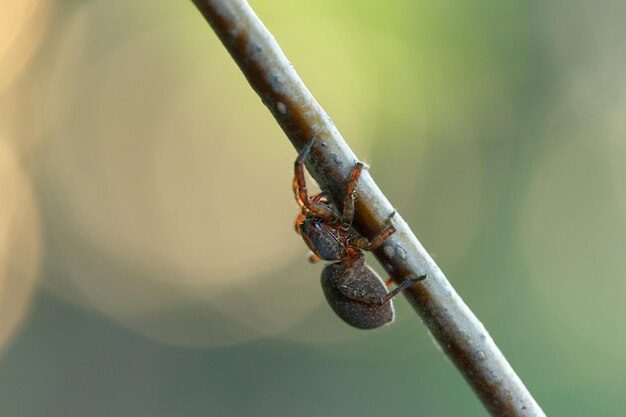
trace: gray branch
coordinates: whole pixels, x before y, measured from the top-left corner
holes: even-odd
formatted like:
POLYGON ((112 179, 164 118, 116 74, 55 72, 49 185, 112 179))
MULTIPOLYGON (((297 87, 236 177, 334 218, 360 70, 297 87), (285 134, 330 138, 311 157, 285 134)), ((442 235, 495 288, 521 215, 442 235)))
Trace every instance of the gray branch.
MULTIPOLYGON (((244 0, 193 0, 242 71, 252 87, 272 113, 298 152, 313 134, 318 138, 307 162, 307 168, 322 189, 330 191, 334 203, 341 208, 342 198, 348 177, 357 159, 335 127, 331 120, 309 92, 269 32, 244 0)), ((459 370, 493 416, 546 416, 505 358, 481 323, 454 290, 440 269, 420 243, 400 215, 396 215, 393 222, 397 230, 374 255, 398 284, 409 275, 427 275, 427 279, 411 287, 404 293, 442 349, 459 370)), ((368 173, 364 171, 359 181, 356 203, 355 229, 364 236, 371 237, 384 227, 385 220, 394 209, 368 173)))

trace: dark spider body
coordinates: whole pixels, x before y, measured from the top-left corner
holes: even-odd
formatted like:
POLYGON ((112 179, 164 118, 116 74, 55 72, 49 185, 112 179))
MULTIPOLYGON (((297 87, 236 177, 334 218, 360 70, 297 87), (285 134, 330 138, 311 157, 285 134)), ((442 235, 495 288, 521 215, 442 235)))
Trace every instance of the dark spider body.
POLYGON ((344 237, 336 233, 336 225, 330 224, 323 219, 309 215, 298 225, 300 234, 307 245, 320 259, 329 261, 342 259, 345 252, 341 242, 344 237))
POLYGON ((362 329, 373 329, 393 322, 395 315, 392 300, 381 304, 369 300, 382 300, 389 295, 386 285, 381 279, 364 261, 363 255, 358 262, 362 264, 357 274, 359 290, 363 295, 367 295, 364 301, 359 299, 359 294, 347 294, 342 287, 347 275, 355 272, 349 270, 354 268, 352 264, 353 260, 340 261, 327 265, 323 270, 321 277, 323 291, 328 302, 335 313, 348 324, 354 327, 362 329))
MULTIPOLYGON (((373 329, 394 321, 394 312, 392 298, 413 283, 425 278, 425 276, 408 278, 392 292, 388 292, 385 284, 381 279, 365 262, 362 250, 371 251, 382 245, 387 237, 395 232, 395 228, 390 224, 375 236, 371 241, 364 237, 349 234, 354 214, 354 197, 357 182, 363 166, 360 162, 356 164, 347 185, 342 216, 338 216, 332 206, 325 198, 325 192, 308 197, 304 175, 304 160, 316 140, 312 137, 296 159, 293 187, 296 200, 301 208, 301 212, 296 219, 296 229, 312 252, 311 260, 335 261, 324 268, 321 279, 324 293, 328 302, 337 315, 351 326, 363 329, 373 329)), ((389 216, 389 222, 395 213, 389 216)))

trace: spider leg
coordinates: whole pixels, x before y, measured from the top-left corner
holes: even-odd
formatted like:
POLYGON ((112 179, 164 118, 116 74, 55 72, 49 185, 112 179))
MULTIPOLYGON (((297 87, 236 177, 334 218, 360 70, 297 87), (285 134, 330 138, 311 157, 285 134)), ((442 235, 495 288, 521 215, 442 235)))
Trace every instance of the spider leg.
POLYGON ((309 152, 315 140, 315 136, 312 137, 302 150, 296 159, 294 168, 295 174, 294 182, 292 186, 296 195, 296 199, 298 202, 302 201, 303 206, 315 215, 322 218, 329 219, 334 217, 334 214, 329 207, 322 205, 317 202, 310 201, 307 193, 307 189, 304 172, 304 160, 309 152))
POLYGON ((312 252, 310 252, 308 256, 308 261, 313 264, 318 262, 322 259, 319 256, 312 252))
MULTIPOLYGON (((300 234, 300 224, 305 220, 306 216, 306 208, 304 208, 298 215, 295 220, 294 226, 297 234, 300 234)), ((325 191, 321 193, 313 196, 312 196, 311 200, 313 204, 320 203, 323 197, 329 193, 325 191)), ((296 194, 296 201, 300 204, 301 209, 304 205, 299 198, 298 194, 296 194)))
POLYGON ((326 202, 327 204, 328 200, 325 198, 329 193, 329 191, 325 190, 316 195, 312 196, 311 200, 312 200, 313 203, 326 202), (322 202, 322 198, 324 199, 322 202))
POLYGON ((407 277, 403 282, 385 296, 381 298, 382 303, 379 305, 383 305, 388 302, 394 297, 401 292, 406 289, 411 285, 426 278, 426 275, 418 276, 412 275, 407 277))
POLYGON ((361 236, 355 237, 350 238, 348 242, 350 246, 358 248, 362 250, 369 251, 375 250, 382 245, 385 240, 397 230, 391 225, 384 229, 371 240, 361 236))
MULTIPOLYGON (((375 237, 370 240, 364 237, 360 236, 351 237, 348 241, 348 245, 367 251, 371 251, 375 250, 381 246, 384 241, 396 231, 395 227, 390 224, 388 226, 378 233, 375 237)), ((395 215, 396 211, 394 210, 388 218, 386 222, 389 223, 394 215, 395 215)))
POLYGON ((301 208, 305 205, 301 199, 299 194, 299 190, 297 178, 295 175, 294 178, 292 182, 292 188, 294 193, 295 199, 299 207, 301 208))
POLYGON ((303 212, 302 212, 296 217, 294 225, 296 233, 299 234, 300 234, 300 225, 304 220, 306 218, 306 214, 303 212))
POLYGON ((351 175, 350 179, 347 185, 346 192, 344 199, 343 212, 342 217, 341 228, 346 231, 349 230, 353 220, 354 214, 354 196, 356 189, 356 185, 361 172, 363 168, 363 163, 358 162, 354 168, 351 175))

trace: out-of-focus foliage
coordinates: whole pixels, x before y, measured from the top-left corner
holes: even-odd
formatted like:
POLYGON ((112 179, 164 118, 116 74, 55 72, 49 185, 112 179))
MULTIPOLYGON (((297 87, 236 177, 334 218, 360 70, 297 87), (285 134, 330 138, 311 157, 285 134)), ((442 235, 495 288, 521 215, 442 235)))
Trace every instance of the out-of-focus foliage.
MULTIPOLYGON (((0 11, 0 415, 83 415, 96 416, 247 415, 264 416, 486 415, 480 404, 437 348, 404 300, 398 300, 396 325, 376 332, 356 331, 339 321, 325 304, 319 284, 320 267, 305 263, 306 248, 292 229, 296 208, 290 189, 294 150, 191 2, 6 0, 0 11)), ((626 3, 615 1, 393 1, 298 2, 275 0, 251 3, 308 86, 359 156, 370 164, 373 176, 495 339, 548 415, 619 415, 625 407, 621 393, 626 387, 626 333, 621 330, 626 308, 620 299, 626 290, 626 205, 626 3)))

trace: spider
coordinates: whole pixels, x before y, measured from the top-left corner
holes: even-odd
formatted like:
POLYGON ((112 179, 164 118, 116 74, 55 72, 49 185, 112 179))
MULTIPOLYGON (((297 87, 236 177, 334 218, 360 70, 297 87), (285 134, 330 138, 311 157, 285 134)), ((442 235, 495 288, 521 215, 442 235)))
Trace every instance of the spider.
POLYGON ((304 160, 310 151, 315 141, 314 135, 299 154, 295 162, 295 175, 292 185, 296 201, 301 209, 295 223, 296 232, 300 234, 312 253, 309 258, 312 262, 320 260, 335 261, 324 268, 321 277, 322 287, 326 298, 331 307, 342 320, 354 327, 364 329, 372 329, 394 322, 394 311, 391 299, 412 284, 425 278, 427 276, 409 277, 392 291, 388 293, 385 283, 365 262, 363 251, 372 251, 381 246, 387 238, 397 230, 391 224, 395 211, 388 218, 386 227, 370 240, 364 237, 349 234, 355 211, 354 199, 357 183, 364 164, 359 162, 354 166, 346 188, 342 214, 338 215, 325 195, 329 193, 324 191, 316 195, 308 196, 304 173, 304 160))

